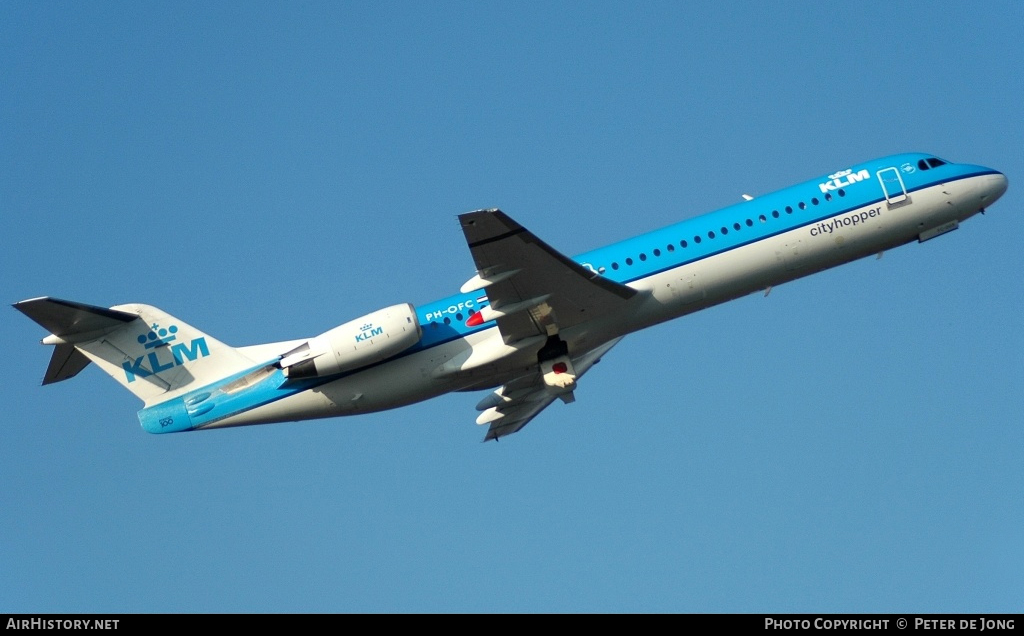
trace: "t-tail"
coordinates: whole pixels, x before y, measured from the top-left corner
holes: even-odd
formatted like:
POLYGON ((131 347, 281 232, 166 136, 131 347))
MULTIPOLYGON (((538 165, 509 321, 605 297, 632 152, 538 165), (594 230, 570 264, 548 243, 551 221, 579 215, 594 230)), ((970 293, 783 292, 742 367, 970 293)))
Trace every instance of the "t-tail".
POLYGON ((146 406, 139 414, 143 428, 151 432, 170 432, 195 428, 190 411, 186 409, 176 421, 168 422, 173 416, 153 417, 168 410, 170 403, 183 405, 201 389, 259 366, 240 352, 155 307, 141 304, 127 304, 106 308, 43 296, 12 305, 51 333, 41 342, 55 347, 43 380, 44 385, 72 378, 92 362, 142 400, 146 406))

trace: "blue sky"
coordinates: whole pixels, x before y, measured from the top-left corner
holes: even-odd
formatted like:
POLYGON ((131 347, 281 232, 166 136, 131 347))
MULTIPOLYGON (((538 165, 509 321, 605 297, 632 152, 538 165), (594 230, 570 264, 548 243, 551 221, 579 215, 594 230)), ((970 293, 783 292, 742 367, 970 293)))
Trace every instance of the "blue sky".
POLYGON ((399 410, 350 418, 166 436, 144 434, 134 414, 141 404, 93 366, 69 383, 39 387, 50 350, 37 344, 44 331, 12 309, 1 313, 6 411, 0 448, 0 609, 27 612, 407 611, 956 612, 1020 611, 1024 591, 1024 418, 1022 196, 1023 8, 1016 2, 855 3, 838 7, 800 3, 314 3, 6 3, 0 5, 0 289, 5 303, 47 294, 97 305, 148 302, 235 346, 309 336, 391 303, 424 303, 454 292, 474 271, 455 216, 473 209, 498 206, 560 250, 574 254, 878 156, 912 150, 996 168, 1009 175, 1010 190, 991 210, 946 237, 901 248, 630 336, 581 382, 575 405, 555 404, 520 433, 498 444, 480 444, 484 431, 473 424, 478 394, 455 394, 399 410))

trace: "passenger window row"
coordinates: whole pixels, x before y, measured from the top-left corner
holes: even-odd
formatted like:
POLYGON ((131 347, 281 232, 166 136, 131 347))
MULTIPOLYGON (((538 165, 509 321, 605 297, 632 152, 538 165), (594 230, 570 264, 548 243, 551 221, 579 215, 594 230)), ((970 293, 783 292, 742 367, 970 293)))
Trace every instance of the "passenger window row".
MULTIPOLYGON (((459 322, 463 320, 464 315, 460 312, 455 315, 455 320, 459 322)), ((452 323, 452 319, 447 316, 443 318, 443 322, 445 325, 449 325, 452 323)), ((471 317, 477 313, 475 309, 468 309, 468 316, 471 317)), ((438 323, 435 321, 430 321, 430 328, 438 328, 438 323)))
MULTIPOLYGON (((706 232, 707 239, 714 239, 719 235, 724 236, 728 235, 730 231, 728 227, 722 226, 717 233, 713 230, 706 232)), ((740 222, 734 222, 731 229, 736 233, 744 227, 740 222)), ((695 235, 692 239, 693 244, 700 244, 705 239, 700 235, 695 235)), ((679 240, 678 246, 684 249, 688 247, 690 243, 687 239, 679 240)), ((783 215, 779 210, 774 210, 770 213, 772 218, 777 219, 783 215)), ((768 223, 768 216, 761 214, 756 219, 761 223, 768 223)), ((812 197, 809 204, 815 207, 822 202, 816 197, 812 197)), ((754 227, 754 220, 748 217, 743 223, 748 227, 754 227)), ((794 210, 792 206, 787 206, 783 209, 786 215, 793 214, 794 210)), ((801 201, 796 206, 801 210, 807 210, 808 204, 801 201)), ((674 252, 676 248, 675 244, 669 243, 665 249, 669 252, 674 252)), ((832 201, 833 197, 831 193, 825 193, 823 199, 827 202, 832 201)), ((627 257, 624 262, 626 266, 632 266, 634 262, 633 258, 627 257)), ((646 253, 640 253, 638 257, 640 261, 645 261, 649 258, 646 253)), ((656 258, 662 255, 661 249, 654 249, 652 253, 656 258)), ((614 271, 620 269, 620 263, 612 262, 611 266, 614 271)), ((841 188, 836 191, 839 197, 844 197, 846 192, 841 188)), ((606 271, 601 267, 599 273, 606 271)))

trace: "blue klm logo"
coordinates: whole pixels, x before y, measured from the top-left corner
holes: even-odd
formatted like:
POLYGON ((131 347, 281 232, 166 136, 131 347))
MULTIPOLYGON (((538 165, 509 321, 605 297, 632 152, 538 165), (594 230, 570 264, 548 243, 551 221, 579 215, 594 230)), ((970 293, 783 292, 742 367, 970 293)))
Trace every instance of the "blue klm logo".
POLYGON ((355 341, 360 342, 368 340, 375 336, 383 334, 383 327, 374 327, 372 323, 369 323, 364 325, 360 328, 361 332, 355 336, 355 341))
POLYGON ((128 382, 134 382, 137 377, 148 377, 184 364, 186 360, 193 361, 210 355, 205 337, 200 337, 192 340, 188 344, 178 343, 171 345, 177 338, 178 327, 174 325, 167 328, 162 328, 157 324, 153 324, 149 333, 138 336, 137 341, 151 352, 122 364, 128 382), (160 351, 170 351, 170 360, 165 353, 162 361, 160 351), (144 360, 149 362, 149 369, 142 365, 144 360))

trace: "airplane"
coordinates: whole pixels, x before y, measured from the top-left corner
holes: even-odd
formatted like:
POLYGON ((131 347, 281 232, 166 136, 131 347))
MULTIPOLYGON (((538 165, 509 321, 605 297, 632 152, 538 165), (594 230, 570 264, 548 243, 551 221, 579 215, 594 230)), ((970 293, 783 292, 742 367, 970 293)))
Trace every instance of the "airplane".
POLYGON ((476 423, 488 426, 484 442, 518 432, 555 400, 573 403, 578 382, 608 351, 630 333, 811 274, 915 241, 923 242, 952 231, 999 199, 1007 189, 1006 175, 988 167, 948 162, 930 154, 904 153, 857 164, 761 197, 744 196, 738 204, 570 258, 561 253, 498 209, 479 210, 458 216, 477 273, 454 295, 419 307, 400 303, 352 320, 314 337, 253 346, 231 347, 151 305, 127 304, 105 308, 45 296, 12 305, 50 332, 41 342, 54 347, 43 385, 72 378, 92 361, 145 403, 138 416, 144 431, 166 433, 353 415, 404 406, 454 391, 490 391, 478 402, 476 423))

